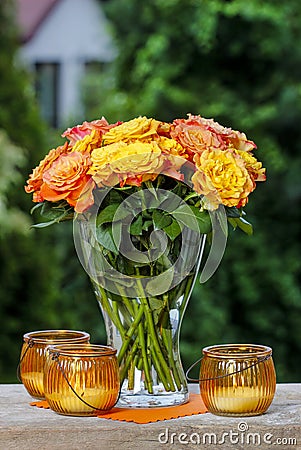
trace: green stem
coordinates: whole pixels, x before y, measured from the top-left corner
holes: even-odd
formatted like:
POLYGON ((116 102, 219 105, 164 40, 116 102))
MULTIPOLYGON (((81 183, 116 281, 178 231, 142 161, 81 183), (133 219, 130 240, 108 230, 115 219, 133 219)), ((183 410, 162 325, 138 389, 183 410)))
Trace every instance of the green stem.
POLYGON ((167 349, 169 362, 173 375, 178 390, 181 390, 182 386, 181 378, 180 378, 173 355, 172 342, 171 331, 166 329, 162 328, 161 332, 162 334, 163 341, 167 349))
POLYGON ((117 327, 120 331, 122 328, 124 334, 123 338, 123 340, 126 334, 124 331, 124 326, 120 318, 119 313, 119 305, 117 305, 117 301, 112 301, 112 308, 114 312, 115 316, 115 318, 117 325, 117 327))
MULTIPOLYGON (((152 380, 151 374, 150 372, 150 368, 147 356, 146 346, 144 334, 144 330, 143 323, 139 322, 138 331, 140 347, 142 357, 143 369, 144 367, 145 382, 147 389, 149 393, 153 393, 152 380)), ((141 310, 143 309, 141 308, 139 309, 138 305, 134 302, 134 306, 136 314, 138 314, 140 309, 141 310)))
POLYGON ((195 275, 196 274, 192 274, 188 275, 189 279, 187 280, 183 280, 184 284, 185 282, 186 284, 184 291, 184 298, 182 303, 179 309, 180 317, 180 321, 183 316, 185 309, 187 305, 187 301, 189 297, 190 293, 190 291, 192 288, 193 283, 195 275))
POLYGON ((140 323, 138 328, 139 334, 139 338, 141 349, 143 367, 145 378, 145 384, 148 391, 151 395, 153 392, 153 381, 151 375, 150 368, 147 356, 145 340, 144 335, 143 325, 144 324, 140 323))
POLYGON ((122 295, 122 299, 119 306, 118 301, 113 301, 113 308, 110 304, 104 290, 102 291, 103 306, 110 316, 118 330, 122 330, 121 334, 122 338, 122 345, 118 353, 118 362, 121 363, 132 341, 132 337, 136 331, 138 332, 139 344, 131 349, 127 354, 126 361, 126 367, 123 368, 121 376, 122 380, 123 380, 128 370, 128 377, 129 389, 132 388, 134 381, 134 370, 138 362, 137 347, 140 347, 142 358, 142 366, 144 371, 146 387, 149 393, 153 393, 153 385, 146 347, 143 324, 141 321, 144 311, 142 307, 138 307, 135 299, 131 305, 131 303, 128 298, 127 299, 120 288, 119 290, 122 295), (131 316, 135 318, 126 332, 124 331, 124 327, 120 318, 120 306, 129 308, 124 312, 126 313, 130 312, 131 316))
POLYGON ((124 365, 122 367, 120 371, 120 382, 121 386, 124 380, 127 376, 129 368, 130 365, 136 355, 136 353, 139 347, 139 340, 138 335, 130 351, 124 361, 124 365))
POLYGON ((133 318, 134 316, 133 302, 126 296, 126 295, 122 286, 118 285, 116 285, 120 294, 121 299, 124 304, 127 308, 129 312, 129 313, 133 318))
POLYGON ((189 193, 183 200, 184 202, 188 202, 186 201, 192 198, 197 198, 195 197, 199 198, 199 194, 195 193, 197 192, 191 192, 193 193, 189 193))
POLYGON ((170 391, 175 391, 174 385, 171 386, 169 382, 168 382, 164 372, 160 364, 160 362, 157 354, 154 348, 155 347, 151 347, 150 352, 151 354, 152 362, 164 387, 167 392, 170 391))
POLYGON ((120 333, 123 339, 123 337, 125 333, 124 328, 120 320, 118 313, 118 308, 116 313, 110 304, 110 303, 105 290, 98 284, 97 286, 100 294, 100 298, 99 300, 104 310, 112 321, 120 333))
POLYGON ((138 308, 140 309, 137 308, 137 312, 135 318, 130 327, 127 331, 122 338, 122 345, 118 353, 118 362, 121 363, 125 353, 127 350, 131 342, 131 339, 137 328, 142 318, 144 312, 142 307, 138 308))
POLYGON ((157 373, 159 378, 163 384, 166 391, 170 391, 170 387, 166 380, 163 372, 157 355, 153 348, 152 343, 153 342, 151 334, 148 331, 148 327, 146 322, 145 325, 145 330, 147 337, 147 355, 150 367, 153 365, 157 373))
POLYGON ((170 390, 174 391, 175 389, 173 380, 168 365, 165 360, 160 345, 155 327, 151 310, 149 306, 147 298, 143 296, 144 294, 143 287, 140 280, 137 278, 137 284, 140 291, 141 297, 139 296, 144 311, 149 333, 150 333, 152 340, 152 347, 154 350, 159 361, 163 371, 161 380, 164 384, 168 385, 169 383, 171 389, 170 390))
POLYGON ((138 356, 137 353, 134 357, 134 358, 130 365, 128 372, 128 388, 129 390, 133 390, 134 389, 135 379, 135 369, 137 362, 138 356))
POLYGON ((125 329, 127 329, 132 325, 133 319, 133 314, 129 312, 127 306, 122 302, 124 301, 118 301, 118 305, 117 306, 122 323, 125 329))

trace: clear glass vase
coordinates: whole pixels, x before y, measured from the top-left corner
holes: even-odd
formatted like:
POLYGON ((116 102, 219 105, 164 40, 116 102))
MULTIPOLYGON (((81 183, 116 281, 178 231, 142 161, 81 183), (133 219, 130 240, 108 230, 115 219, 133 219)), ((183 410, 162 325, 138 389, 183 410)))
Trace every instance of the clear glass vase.
POLYGON ((198 273, 207 234, 200 232, 200 224, 195 215, 197 208, 191 209, 182 199, 185 191, 190 199, 191 192, 187 187, 177 185, 181 196, 174 194, 171 190, 153 189, 122 191, 122 200, 120 190, 98 191, 104 200, 84 214, 78 215, 74 223, 74 242, 79 259, 91 279, 105 322, 107 334, 107 345, 116 348, 121 380, 120 406, 137 408, 170 406, 185 403, 188 399, 187 383, 181 362, 179 348, 179 339, 182 320, 198 273))
POLYGON ((96 297, 99 303, 106 327, 107 337, 107 344, 117 349, 121 383, 121 391, 118 406, 123 407, 143 408, 152 407, 164 407, 182 404, 188 401, 188 388, 180 357, 179 344, 181 325, 198 271, 199 259, 191 272, 176 286, 169 291, 161 295, 130 298, 109 292, 99 284, 92 280, 96 297))

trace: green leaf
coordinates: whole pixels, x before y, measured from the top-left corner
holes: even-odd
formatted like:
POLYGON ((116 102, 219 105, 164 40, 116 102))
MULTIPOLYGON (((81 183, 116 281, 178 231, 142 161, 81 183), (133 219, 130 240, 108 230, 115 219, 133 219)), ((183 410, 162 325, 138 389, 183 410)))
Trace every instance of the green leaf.
POLYGON ((172 283, 174 274, 174 270, 172 266, 171 268, 157 276, 156 276, 149 281, 146 286, 146 289, 149 295, 155 296, 168 292, 172 283))
POLYGON ((98 213, 96 224, 99 226, 105 223, 109 223, 113 222, 115 218, 115 222, 117 220, 122 220, 131 214, 131 213, 124 208, 120 207, 120 203, 114 203, 110 205, 109 205, 98 213), (115 216, 117 210, 118 208, 118 214, 115 216))
POLYGON ((152 218, 153 218, 154 228, 155 229, 159 230, 169 226, 172 222, 172 218, 168 215, 164 214, 164 212, 156 209, 157 210, 154 210, 152 218))
POLYGON ((180 205, 172 214, 173 218, 174 218, 179 222, 192 229, 198 232, 198 228, 196 228, 197 222, 196 223, 196 218, 191 209, 188 205, 180 205))
POLYGON ((31 228, 45 228, 59 222, 59 220, 55 220, 57 219, 46 222, 42 222, 37 224, 31 225, 31 228))
POLYGON ((160 327, 167 328, 171 329, 171 323, 170 325, 168 306, 165 304, 163 299, 156 297, 150 297, 149 302, 150 307, 152 311, 152 315, 156 324, 160 323, 160 327))
POLYGON ((198 193, 197 195, 197 193, 193 191, 194 192, 192 192, 185 197, 184 201, 186 202, 190 199, 193 198, 197 198, 199 199, 200 197, 198 193))
POLYGON ((226 212, 227 216, 227 217, 232 218, 237 218, 241 217, 242 213, 241 212, 238 208, 234 207, 225 207, 226 212))
POLYGON ((58 221, 62 219, 63 217, 69 215, 72 209, 66 202, 60 203, 57 204, 48 202, 44 202, 42 205, 40 214, 50 220, 58 221))
POLYGON ((36 210, 41 208, 43 204, 41 201, 40 203, 34 204, 36 205, 32 207, 30 211, 30 215, 31 214, 36 210))
POLYGON ((53 203, 47 202, 39 203, 32 208, 31 213, 40 208, 40 213, 44 218, 50 219, 46 222, 43 222, 35 224, 30 227, 35 228, 43 228, 47 227, 64 220, 73 218, 73 210, 65 201, 60 203, 53 203))
POLYGON ((172 267, 173 264, 172 263, 169 259, 165 254, 164 254, 157 259, 156 264, 156 269, 160 268, 159 269, 157 272, 157 273, 160 272, 165 271, 171 267, 172 267))
POLYGON ((150 264, 150 260, 147 254, 145 254, 142 252, 138 252, 138 249, 136 253, 136 251, 127 251, 126 256, 128 265, 129 264, 131 264, 138 267, 148 265, 150 264))
POLYGON ((228 217, 228 221, 232 226, 234 230, 237 228, 237 223, 235 219, 230 217, 228 217))
POLYGON ((160 205, 160 208, 164 211, 166 211, 170 213, 171 215, 182 203, 182 202, 181 198, 175 195, 173 196, 167 194, 166 197, 167 198, 164 198, 160 205))
POLYGON ((211 221, 210 217, 208 213, 204 211, 200 211, 197 207, 193 206, 184 205, 180 205, 172 214, 175 219, 182 223, 186 226, 195 231, 198 231, 203 234, 208 234, 211 230, 211 221))
POLYGON ((161 298, 155 297, 150 297, 149 300, 149 304, 152 311, 156 310, 161 310, 163 305, 163 300, 161 298))
POLYGON ((211 230, 212 227, 209 213, 206 211, 200 211, 199 208, 198 208, 194 206, 190 206, 190 207, 194 213, 198 223, 200 233, 204 234, 208 234, 211 230))
POLYGON ((229 218, 228 216, 228 221, 232 226, 234 230, 238 227, 239 228, 244 232, 249 235, 252 235, 253 233, 253 228, 251 224, 241 217, 239 218, 229 218))
POLYGON ((142 228, 144 231, 148 231, 149 227, 152 226, 153 222, 150 220, 145 220, 143 223, 142 228))
POLYGON ((249 235, 252 235, 253 233, 253 228, 251 224, 252 223, 250 223, 241 217, 233 220, 237 221, 236 222, 238 227, 244 232, 249 235))
POLYGON ((130 234, 135 235, 135 236, 142 235, 143 230, 142 226, 143 226, 142 216, 140 213, 137 218, 134 219, 130 226, 130 234))
POLYGON ((163 228, 164 231, 173 242, 181 233, 181 231, 182 231, 180 226, 176 220, 172 219, 172 223, 168 226, 163 228))
POLYGON ((114 254, 118 254, 118 251, 115 244, 112 233, 112 228, 109 224, 109 226, 103 225, 98 226, 96 230, 97 241, 98 241, 100 245, 101 245, 108 250, 114 253, 114 254))
POLYGON ((108 195, 109 200, 111 204, 116 203, 120 204, 122 202, 123 198, 120 192, 119 192, 114 188, 112 189, 111 189, 108 195))

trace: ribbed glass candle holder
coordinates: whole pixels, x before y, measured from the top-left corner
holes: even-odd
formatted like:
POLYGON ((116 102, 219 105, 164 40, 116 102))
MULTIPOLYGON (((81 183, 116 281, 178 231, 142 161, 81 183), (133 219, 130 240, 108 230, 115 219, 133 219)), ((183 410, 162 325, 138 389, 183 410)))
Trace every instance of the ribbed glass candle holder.
POLYGON ((59 414, 79 416, 92 416, 102 411, 110 410, 118 400, 120 388, 119 371, 116 354, 117 350, 111 347, 98 345, 87 344, 69 345, 57 345, 48 347, 44 372, 44 387, 45 397, 51 409, 59 414))
POLYGON ((219 415, 226 416, 253 416, 263 414, 269 407, 274 397, 276 386, 276 376, 272 356, 272 349, 263 345, 245 344, 227 344, 208 347, 203 349, 203 357, 200 370, 200 388, 201 396, 209 412, 219 415))
POLYGON ((90 335, 84 331, 64 330, 45 330, 25 333, 22 340, 24 341, 21 352, 19 367, 19 376, 24 386, 30 395, 36 398, 43 399, 44 395, 43 379, 45 359, 45 350, 48 345, 59 343, 88 343, 90 339, 90 335))

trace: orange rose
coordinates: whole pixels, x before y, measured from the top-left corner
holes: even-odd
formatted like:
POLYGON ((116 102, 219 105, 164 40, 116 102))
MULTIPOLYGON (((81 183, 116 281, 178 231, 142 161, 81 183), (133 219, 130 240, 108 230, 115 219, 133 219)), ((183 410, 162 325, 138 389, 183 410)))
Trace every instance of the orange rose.
POLYGON ((30 175, 27 181, 27 186, 25 186, 25 191, 28 193, 34 193, 33 201, 36 202, 42 201, 40 197, 39 192, 40 188, 43 183, 43 175, 45 171, 49 169, 54 161, 58 159, 62 155, 66 154, 70 148, 67 142, 62 146, 60 146, 55 149, 52 149, 33 171, 30 175))
POLYGON ((192 160, 194 153, 200 153, 210 147, 220 147, 221 143, 216 135, 212 133, 204 126, 195 121, 189 120, 180 119, 174 121, 174 127, 171 131, 172 138, 179 142, 187 151, 190 155, 190 160, 192 160))
POLYGON ((188 120, 180 119, 174 120, 172 129, 170 133, 172 137, 176 140, 189 152, 192 158, 195 153, 200 153, 207 149, 214 147, 224 150, 232 148, 239 150, 250 151, 257 146, 251 141, 247 139, 245 134, 222 126, 212 119, 207 119, 197 116, 189 115, 188 120))
POLYGON ((238 150, 249 151, 257 147, 253 141, 247 139, 246 134, 223 126, 211 119, 202 118, 200 115, 194 116, 189 114, 189 121, 193 121, 199 124, 207 129, 211 133, 216 136, 222 147, 232 147, 238 150))
POLYGON ((86 173, 90 164, 89 157, 78 152, 73 152, 66 155, 61 155, 43 175, 43 183, 40 190, 41 197, 45 200, 56 202, 63 199, 67 201, 71 206, 75 207, 75 212, 82 212, 94 203, 92 192, 95 185, 91 180, 91 176, 86 173))

